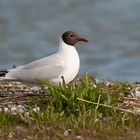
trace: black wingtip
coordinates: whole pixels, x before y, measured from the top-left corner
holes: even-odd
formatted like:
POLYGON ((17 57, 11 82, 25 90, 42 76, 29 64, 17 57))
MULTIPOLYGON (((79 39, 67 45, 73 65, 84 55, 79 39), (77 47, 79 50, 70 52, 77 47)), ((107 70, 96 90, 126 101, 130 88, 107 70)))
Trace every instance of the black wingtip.
POLYGON ((7 72, 8 74, 8 70, 0 70, 0 77, 4 77, 7 72))

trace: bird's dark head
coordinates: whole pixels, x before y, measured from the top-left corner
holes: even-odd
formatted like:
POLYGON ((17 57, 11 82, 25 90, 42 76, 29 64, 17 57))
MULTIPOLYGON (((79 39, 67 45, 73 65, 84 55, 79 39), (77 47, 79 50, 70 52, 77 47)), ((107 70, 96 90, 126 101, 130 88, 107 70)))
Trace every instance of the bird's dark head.
POLYGON ((67 32, 63 33, 62 38, 65 43, 69 45, 74 45, 78 42, 80 41, 87 42, 88 42, 88 40, 79 36, 78 34, 73 31, 65 31, 67 32))

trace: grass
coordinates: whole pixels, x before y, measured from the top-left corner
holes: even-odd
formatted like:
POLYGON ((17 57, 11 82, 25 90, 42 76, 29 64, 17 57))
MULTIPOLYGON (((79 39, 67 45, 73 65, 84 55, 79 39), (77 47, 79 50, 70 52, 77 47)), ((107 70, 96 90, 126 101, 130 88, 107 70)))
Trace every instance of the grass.
POLYGON ((1 112, 0 115, 0 138, 3 139, 52 139, 89 139, 102 140, 107 139, 114 140, 118 139, 122 140, 125 139, 132 140, 139 139, 140 135, 139 133, 140 127, 140 118, 139 114, 124 108, 119 108, 118 105, 122 101, 124 97, 126 92, 132 88, 131 84, 124 82, 119 82, 105 83, 107 82, 100 83, 96 83, 95 78, 89 78, 87 74, 83 77, 75 81, 68 85, 66 85, 63 78, 63 83, 58 86, 55 85, 46 81, 39 80, 39 82, 48 86, 48 89, 44 89, 44 92, 51 94, 49 97, 43 96, 43 95, 37 99, 30 102, 26 103, 30 115, 26 117, 24 113, 16 115, 12 115, 7 113, 1 112), (36 112, 32 110, 32 106, 40 106, 41 110, 36 112))

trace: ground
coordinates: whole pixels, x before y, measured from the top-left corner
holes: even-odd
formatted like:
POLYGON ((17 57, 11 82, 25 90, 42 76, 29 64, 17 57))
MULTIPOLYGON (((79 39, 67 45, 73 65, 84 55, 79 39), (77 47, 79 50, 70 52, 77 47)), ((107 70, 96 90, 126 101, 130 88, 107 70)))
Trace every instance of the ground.
POLYGON ((6 140, 4 139, 13 140, 30 140, 35 139, 33 140, 64 139, 72 139, 87 140, 91 139, 98 140, 132 140, 138 140, 140 136, 139 132, 140 130, 140 110, 139 87, 139 82, 133 83, 112 81, 98 80, 95 78, 85 75, 85 76, 76 78, 73 82, 66 86, 64 79, 63 78, 63 83, 58 86, 52 84, 45 81, 39 80, 40 84, 45 84, 49 87, 36 92, 31 90, 26 86, 21 83, 17 82, 1 82, 0 85, 0 138, 6 140))

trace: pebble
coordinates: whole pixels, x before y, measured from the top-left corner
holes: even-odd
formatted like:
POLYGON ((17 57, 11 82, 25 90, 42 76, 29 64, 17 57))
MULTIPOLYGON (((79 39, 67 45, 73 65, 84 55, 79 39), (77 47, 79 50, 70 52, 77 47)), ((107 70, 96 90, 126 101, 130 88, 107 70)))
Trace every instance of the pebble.
POLYGON ((80 140, 84 140, 82 136, 78 135, 77 137, 76 135, 76 139, 80 140))
POLYGON ((99 79, 95 78, 95 83, 98 84, 103 84, 104 82, 104 80, 103 79, 99 79))
POLYGON ((8 138, 11 138, 9 139, 13 138, 13 133, 11 131, 8 135, 8 138))
POLYGON ((40 111, 40 108, 38 107, 36 107, 32 109, 34 110, 32 111, 36 112, 40 111))
POLYGON ((111 81, 105 81, 105 85, 108 87, 111 87, 115 84, 111 81))
POLYGON ((9 109, 6 107, 4 108, 4 112, 8 112, 9 109))
POLYGON ((138 97, 140 97, 140 87, 136 87, 134 88, 130 91, 130 95, 138 97))
POLYGON ((17 113, 24 113, 24 110, 22 108, 18 108, 17 111, 17 113))
POLYGON ((30 115, 29 112, 24 112, 24 116, 28 117, 30 115))
POLYGON ((11 111, 16 111, 17 109, 15 106, 13 107, 11 107, 11 111))
POLYGON ((70 129, 68 129, 64 131, 64 136, 68 136, 72 134, 72 130, 70 129))

